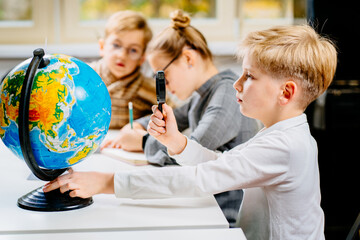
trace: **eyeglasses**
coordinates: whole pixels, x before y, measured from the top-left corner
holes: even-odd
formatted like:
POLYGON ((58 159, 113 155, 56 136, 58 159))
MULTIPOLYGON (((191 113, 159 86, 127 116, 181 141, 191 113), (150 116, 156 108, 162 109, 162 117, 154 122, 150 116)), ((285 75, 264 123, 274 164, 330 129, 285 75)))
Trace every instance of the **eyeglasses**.
POLYGON ((162 71, 164 71, 178 58, 182 52, 180 51, 168 64, 164 67, 162 71))
MULTIPOLYGON (((169 63, 161 70, 164 71, 165 73, 165 71, 177 58, 181 55, 182 51, 180 51, 169 63)), ((156 73, 154 73, 153 76, 154 79, 156 77, 156 73)))
POLYGON ((113 43, 111 46, 113 51, 117 51, 122 52, 124 50, 129 57, 130 59, 134 60, 138 60, 142 57, 143 53, 142 49, 138 47, 135 46, 131 47, 124 47, 119 44, 113 43))

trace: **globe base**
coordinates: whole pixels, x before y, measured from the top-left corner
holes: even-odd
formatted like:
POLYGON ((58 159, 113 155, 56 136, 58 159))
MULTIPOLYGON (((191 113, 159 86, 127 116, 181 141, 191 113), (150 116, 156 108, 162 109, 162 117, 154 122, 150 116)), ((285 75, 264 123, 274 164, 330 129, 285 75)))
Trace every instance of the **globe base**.
POLYGON ((43 192, 43 187, 39 187, 18 199, 18 205, 19 207, 27 210, 51 212, 56 211, 65 211, 79 209, 90 205, 94 202, 92 198, 85 198, 85 199, 77 197, 73 198, 69 196, 69 192, 61 193, 59 189, 54 190, 50 192, 46 193, 43 192))

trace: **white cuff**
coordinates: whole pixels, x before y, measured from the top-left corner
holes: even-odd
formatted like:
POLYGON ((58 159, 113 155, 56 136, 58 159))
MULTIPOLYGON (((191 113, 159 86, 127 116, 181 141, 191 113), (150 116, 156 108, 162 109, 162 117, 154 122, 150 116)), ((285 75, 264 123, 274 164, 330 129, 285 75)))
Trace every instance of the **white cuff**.
POLYGON ((127 172, 116 172, 114 175, 114 192, 116 197, 119 198, 127 198, 130 191, 129 190, 129 173, 127 172))
POLYGON ((187 138, 187 144, 184 150, 179 154, 175 155, 171 155, 176 161, 179 164, 183 166, 194 166, 200 163, 206 162, 208 161, 217 159, 218 155, 217 153, 204 147, 194 140, 187 138))

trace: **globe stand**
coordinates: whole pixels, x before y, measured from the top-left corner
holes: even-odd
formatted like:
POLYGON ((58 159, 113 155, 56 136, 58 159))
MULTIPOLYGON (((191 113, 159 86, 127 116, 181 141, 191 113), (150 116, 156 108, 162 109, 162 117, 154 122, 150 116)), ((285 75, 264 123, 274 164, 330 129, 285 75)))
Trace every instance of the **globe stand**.
MULTIPOLYGON (((59 169, 53 170, 40 168, 37 163, 32 150, 30 138, 29 119, 29 109, 31 92, 34 79, 37 69, 45 67, 49 64, 49 59, 45 59, 43 58, 45 54, 43 49, 39 48, 33 51, 34 56, 31 61, 27 69, 21 91, 18 120, 19 130, 19 137, 22 154, 26 163, 35 176, 44 181, 51 181, 55 179, 68 169, 59 169)), ((88 198, 84 199, 80 198, 73 198, 69 196, 69 193, 62 194, 59 190, 55 190, 48 193, 44 193, 41 186, 40 187, 18 199, 18 206, 24 209, 38 211, 63 211, 77 209, 91 205, 93 202, 92 198, 88 198)))
POLYGON ((59 189, 46 193, 44 193, 42 189, 44 187, 39 187, 18 199, 18 206, 24 209, 36 211, 64 211, 78 209, 91 205, 93 202, 92 198, 87 198, 85 199, 77 197, 73 198, 69 196, 69 192, 61 193, 59 189))

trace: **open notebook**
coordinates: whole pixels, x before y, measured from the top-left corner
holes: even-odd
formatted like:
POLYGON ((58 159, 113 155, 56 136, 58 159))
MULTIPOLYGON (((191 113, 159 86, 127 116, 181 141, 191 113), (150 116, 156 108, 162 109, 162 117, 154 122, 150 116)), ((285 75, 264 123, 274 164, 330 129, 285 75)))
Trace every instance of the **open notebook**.
POLYGON ((105 148, 100 152, 103 154, 115 159, 117 159, 130 164, 138 166, 142 165, 146 165, 149 164, 146 158, 144 153, 134 152, 129 152, 121 149, 111 148, 105 148))

